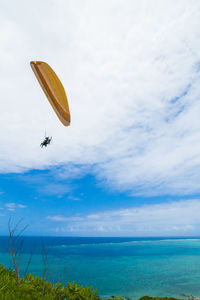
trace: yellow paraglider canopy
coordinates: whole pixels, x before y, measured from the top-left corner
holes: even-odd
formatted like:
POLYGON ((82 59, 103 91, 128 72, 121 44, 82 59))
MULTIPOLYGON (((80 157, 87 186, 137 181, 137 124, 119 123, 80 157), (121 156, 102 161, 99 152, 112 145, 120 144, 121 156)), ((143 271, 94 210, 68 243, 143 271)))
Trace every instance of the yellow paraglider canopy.
POLYGON ((46 96, 57 115, 60 120, 63 124, 63 125, 68 126, 70 125, 70 113, 66 94, 63 86, 61 82, 55 73, 52 69, 47 63, 39 61, 31 61, 30 64, 34 73, 40 84, 46 96))

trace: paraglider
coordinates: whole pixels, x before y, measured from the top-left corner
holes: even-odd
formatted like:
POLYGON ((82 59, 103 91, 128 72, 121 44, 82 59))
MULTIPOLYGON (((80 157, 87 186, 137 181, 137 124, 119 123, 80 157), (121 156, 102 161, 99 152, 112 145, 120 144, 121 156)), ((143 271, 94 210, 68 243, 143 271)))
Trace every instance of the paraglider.
MULTIPOLYGON (((54 71, 53 70, 47 63, 40 61, 31 61, 30 64, 33 71, 48 100, 55 112, 57 116, 64 126, 69 126, 71 121, 70 114, 67 97, 63 86, 61 82, 54 71)), ((46 143, 44 143, 45 140, 40 144, 46 147, 49 143, 50 145, 51 139, 48 137, 44 137, 50 139, 46 140, 50 142, 46 143)))

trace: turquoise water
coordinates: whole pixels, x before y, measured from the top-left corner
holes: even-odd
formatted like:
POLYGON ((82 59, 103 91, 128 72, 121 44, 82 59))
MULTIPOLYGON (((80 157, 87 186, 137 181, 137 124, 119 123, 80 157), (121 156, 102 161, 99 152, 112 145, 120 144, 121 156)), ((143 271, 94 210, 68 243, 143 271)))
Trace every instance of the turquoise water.
MULTIPOLYGON (((120 295, 135 299, 145 295, 160 296, 169 296, 186 298, 186 295, 200 296, 200 239, 194 239, 190 238, 184 239, 174 239, 164 238, 160 239, 130 238, 72 238, 50 237, 38 238, 40 237, 23 237, 24 240, 21 257, 21 275, 23 275, 26 267, 30 252, 34 252, 29 270, 36 275, 43 276, 43 265, 41 251, 43 247, 48 254, 48 276, 51 281, 73 281, 84 286, 89 285, 98 290, 98 295, 104 298, 113 295, 120 295)), ((4 237, 0 237, 0 263, 7 267, 11 267, 11 260, 6 248, 8 245, 8 238, 4 237)))

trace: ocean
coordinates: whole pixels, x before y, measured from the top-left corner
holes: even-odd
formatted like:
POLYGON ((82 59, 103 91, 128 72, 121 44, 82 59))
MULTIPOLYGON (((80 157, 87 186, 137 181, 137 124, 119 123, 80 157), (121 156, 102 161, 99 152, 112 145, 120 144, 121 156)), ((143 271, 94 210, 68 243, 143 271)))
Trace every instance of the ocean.
MULTIPOLYGON (((113 295, 126 297, 128 299, 137 299, 143 295, 177 297, 184 299, 191 295, 196 296, 200 296, 200 238, 95 238, 73 237, 22 237, 23 243, 20 250, 20 273, 23 277, 31 252, 32 258, 28 272, 39 276, 43 276, 44 268, 43 258, 47 257, 48 270, 47 273, 47 278, 53 282, 73 282, 85 286, 91 286, 98 291, 98 295, 103 299, 113 295)), ((0 237, 0 263, 7 267, 12 267, 12 263, 11 256, 8 252, 9 248, 9 241, 8 237, 0 237)))

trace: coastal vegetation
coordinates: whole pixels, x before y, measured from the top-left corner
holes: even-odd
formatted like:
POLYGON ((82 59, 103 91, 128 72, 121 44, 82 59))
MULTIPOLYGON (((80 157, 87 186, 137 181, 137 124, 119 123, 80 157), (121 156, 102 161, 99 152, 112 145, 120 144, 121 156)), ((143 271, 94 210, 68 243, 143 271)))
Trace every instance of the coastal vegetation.
POLYGON ((11 269, 7 269, 2 265, 0 265, 0 299, 9 300, 19 300, 17 299, 25 300, 35 300, 42 299, 47 300, 52 300, 56 299, 61 300, 77 300, 88 299, 95 300, 99 299, 95 290, 91 287, 83 287, 74 283, 67 283, 66 287, 59 283, 54 284, 41 278, 37 276, 33 276, 32 274, 26 275, 26 277, 18 277, 15 271, 11 269))

